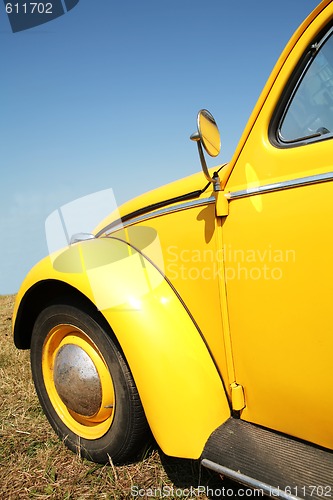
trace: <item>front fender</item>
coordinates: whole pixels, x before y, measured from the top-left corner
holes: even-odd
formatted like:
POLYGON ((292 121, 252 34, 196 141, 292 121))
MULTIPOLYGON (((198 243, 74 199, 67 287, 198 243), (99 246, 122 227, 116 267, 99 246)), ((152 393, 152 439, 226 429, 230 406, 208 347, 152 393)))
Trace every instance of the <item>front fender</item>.
POLYGON ((94 303, 109 323, 124 353, 137 386, 150 427, 157 442, 166 454, 187 458, 198 458, 211 432, 230 417, 230 410, 222 382, 205 342, 195 323, 175 290, 150 260, 126 242, 112 238, 102 238, 76 244, 43 260, 33 268, 24 281, 17 297, 14 315, 14 328, 20 327, 15 322, 24 322, 24 315, 30 313, 22 310, 26 294, 41 281, 48 280, 65 283, 78 290, 94 303))

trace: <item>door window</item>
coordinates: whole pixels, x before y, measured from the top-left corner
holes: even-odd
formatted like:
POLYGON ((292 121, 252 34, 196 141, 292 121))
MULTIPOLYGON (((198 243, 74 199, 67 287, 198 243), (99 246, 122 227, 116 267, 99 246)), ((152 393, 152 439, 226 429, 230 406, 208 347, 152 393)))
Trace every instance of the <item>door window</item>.
POLYGON ((311 140, 325 139, 329 137, 333 134, 333 36, 331 30, 320 43, 312 46, 311 50, 313 54, 292 94, 288 104, 280 122, 278 133, 279 142, 286 143, 297 143, 306 139, 311 140))

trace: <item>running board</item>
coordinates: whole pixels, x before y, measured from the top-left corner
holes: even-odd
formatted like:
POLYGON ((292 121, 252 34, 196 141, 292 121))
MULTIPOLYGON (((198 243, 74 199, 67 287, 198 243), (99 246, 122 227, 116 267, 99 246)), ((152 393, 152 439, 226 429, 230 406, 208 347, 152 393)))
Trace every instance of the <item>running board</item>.
POLYGON ((207 442, 201 457, 202 465, 251 488, 260 490, 272 498, 281 498, 287 500, 303 499, 318 500, 333 498, 333 452, 328 451, 285 436, 238 419, 231 418, 212 433, 207 442))

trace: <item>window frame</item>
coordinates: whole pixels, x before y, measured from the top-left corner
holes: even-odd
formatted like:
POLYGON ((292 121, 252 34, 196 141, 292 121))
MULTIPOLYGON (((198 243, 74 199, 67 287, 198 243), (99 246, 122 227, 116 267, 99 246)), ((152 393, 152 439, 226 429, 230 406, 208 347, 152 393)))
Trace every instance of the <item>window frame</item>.
POLYGON ((281 126, 301 83, 313 61, 321 48, 331 36, 333 40, 333 19, 318 35, 311 43, 304 52, 294 70, 283 91, 270 121, 268 132, 268 136, 271 144, 278 148, 282 149, 296 147, 323 141, 328 140, 333 138, 333 131, 326 134, 315 134, 290 140, 283 139, 281 132, 281 126))

